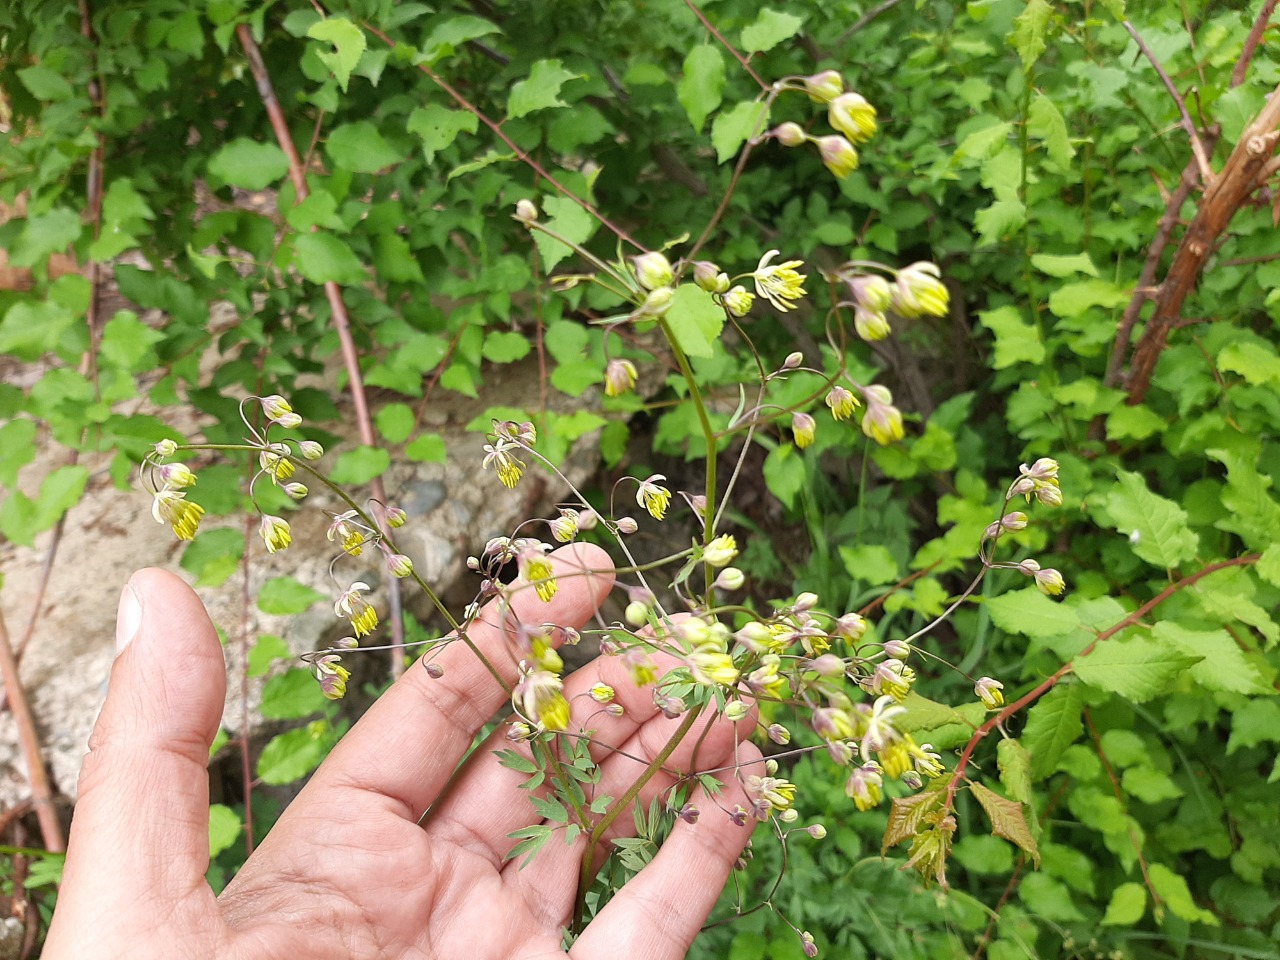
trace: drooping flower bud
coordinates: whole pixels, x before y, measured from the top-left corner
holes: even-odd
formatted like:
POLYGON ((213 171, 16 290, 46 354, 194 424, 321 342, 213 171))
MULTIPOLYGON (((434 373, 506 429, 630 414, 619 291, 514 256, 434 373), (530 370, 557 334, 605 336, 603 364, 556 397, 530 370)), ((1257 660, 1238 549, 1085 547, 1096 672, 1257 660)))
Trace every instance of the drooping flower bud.
POLYGON ((833 135, 816 138, 823 164, 837 179, 843 180, 858 167, 859 157, 856 149, 845 137, 833 135))
POLYGON ((860 306, 856 306, 854 312, 854 321, 855 331, 860 338, 868 342, 874 342, 882 340, 888 337, 892 331, 886 315, 881 312, 870 311, 860 306))
POLYGON ((516 206, 515 219, 524 223, 530 223, 538 220, 538 211, 536 206, 530 199, 522 199, 517 202, 516 206))
POLYGON ((643 304, 635 310, 634 316, 638 319, 646 319, 659 317, 663 315, 669 310, 674 298, 674 290, 670 287, 659 287, 649 292, 643 304))
POLYGON ((795 122, 785 122, 772 130, 769 135, 775 139, 782 145, 788 147, 797 147, 807 142, 808 137, 803 129, 795 122))
POLYGON ((997 709, 1005 704, 1002 692, 1003 684, 999 681, 989 677, 981 677, 974 686, 974 693, 988 710, 997 709))
POLYGON ((793 351, 787 355, 780 369, 786 371, 797 369, 802 365, 804 358, 803 353, 799 351, 793 351))
POLYGON ((946 287, 940 280, 940 270, 934 263, 921 261, 903 268, 899 271, 893 290, 893 310, 901 316, 911 318, 927 315, 943 317, 947 314, 949 303, 949 294, 946 287))
POLYGON ((153 449, 155 454, 161 458, 172 456, 176 453, 178 446, 174 440, 166 438, 156 442, 153 449))
POLYGON ((638 530, 638 524, 636 520, 630 517, 622 517, 617 520, 616 525, 619 532, 626 535, 633 534, 638 530))
POLYGON ((624 611, 624 618, 629 625, 639 628, 648 624, 650 611, 648 606, 637 601, 633 601, 627 605, 624 611))
POLYGON ((309 440, 299 442, 299 451, 303 458, 309 461, 314 461, 319 459, 323 456, 324 452, 323 446, 317 442, 309 440))
POLYGON ((708 293, 717 294, 722 294, 729 290, 730 282, 727 273, 721 271, 717 265, 708 261, 699 261, 694 264, 694 278, 696 285, 708 293))
POLYGON ((805 90, 813 101, 827 103, 839 96, 844 90, 844 83, 840 74, 834 70, 826 70, 805 78, 804 82, 805 90))
POLYGON ((638 374, 637 369, 632 361, 625 359, 613 359, 608 362, 604 376, 604 387, 606 396, 615 397, 632 390, 637 380, 638 374))
POLYGON ((260 533, 270 554, 288 547, 291 542, 290 526, 287 521, 279 517, 271 515, 263 515, 260 527, 260 533))
POLYGON ((413 570, 413 566, 411 560, 407 556, 400 554, 389 554, 386 558, 387 569, 394 576, 398 578, 404 578, 409 576, 413 570))
POLYGON ((792 415, 792 428, 794 441, 798 448, 805 449, 813 443, 816 435, 816 421, 809 413, 797 412, 792 415))
POLYGON ((743 285, 736 285, 723 296, 722 303, 731 315, 737 318, 745 316, 750 310, 754 301, 754 295, 747 291, 743 285))
POLYGON ((408 519, 407 513, 403 509, 392 506, 387 508, 385 512, 387 524, 393 528, 398 528, 404 526, 408 519))
POLYGON ((644 289, 653 291, 670 286, 673 280, 673 271, 670 263, 664 255, 658 252, 650 252, 633 258, 632 263, 637 280, 644 289))
POLYGON ((840 94, 828 103, 828 119, 832 126, 846 136, 855 144, 868 140, 875 134, 877 127, 875 108, 860 94, 851 91, 840 94))
POLYGON ((741 569, 734 567, 725 567, 714 580, 713 587, 718 589, 731 592, 741 589, 745 582, 745 575, 741 569))

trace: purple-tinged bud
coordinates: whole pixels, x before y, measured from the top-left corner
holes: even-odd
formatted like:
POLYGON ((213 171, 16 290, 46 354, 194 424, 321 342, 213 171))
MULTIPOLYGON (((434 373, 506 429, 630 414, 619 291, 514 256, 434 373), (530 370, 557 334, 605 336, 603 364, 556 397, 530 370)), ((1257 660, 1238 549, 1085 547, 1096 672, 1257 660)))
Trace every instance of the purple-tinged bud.
POLYGON ((680 810, 678 815, 680 819, 689 824, 696 824, 700 815, 699 809, 693 803, 686 803, 680 810))
POLYGON ((616 522, 616 526, 619 532, 625 535, 634 534, 638 529, 638 525, 637 521, 630 517, 621 517, 616 522))
POLYGON ((782 145, 786 147, 795 147, 800 146, 807 142, 808 136, 799 124, 792 122, 784 122, 772 130, 769 135, 775 139, 782 145))
POLYGON ((300 501, 306 497, 308 493, 308 486, 299 482, 289 482, 282 485, 283 491, 291 498, 296 501, 300 501))
POLYGON ((530 739, 533 734, 531 727, 526 723, 519 721, 510 724, 505 736, 509 741, 520 742, 530 739))
POLYGON ((809 661, 805 665, 805 669, 813 671, 825 679, 833 679, 844 676, 846 669, 846 662, 840 657, 831 653, 827 653, 809 661))
POLYGON ((694 265, 693 275, 696 285, 708 293, 717 294, 724 294, 729 290, 730 282, 727 273, 721 271, 717 265, 708 261, 697 261, 694 265))
POLYGON ((1036 488, 1036 482, 1032 479, 1028 477, 1021 477, 1011 485, 1007 494, 1006 499, 1012 499, 1018 496, 1026 496, 1029 498, 1036 488))
POLYGON ((741 700, 732 700, 726 707, 723 713, 724 717, 730 721, 735 723, 745 718, 750 712, 750 705, 741 700))
POLYGON ((780 369, 787 371, 799 368, 803 362, 804 358, 802 351, 793 351, 787 355, 780 369))
POLYGON ((860 94, 850 91, 839 95, 828 103, 828 119, 832 126, 856 144, 869 139, 875 134, 877 127, 875 108, 860 94))
POLYGON ((825 838, 828 833, 825 828, 821 823, 811 825, 805 829, 810 837, 816 840, 821 840, 825 838))
POLYGON ((852 642, 858 642, 868 629, 867 621, 860 614, 850 612, 836 619, 834 633, 852 642))
POLYGON ((605 707, 604 712, 612 717, 617 718, 624 716, 625 711, 623 705, 616 703, 612 703, 605 707))
POLYGON ((404 526, 408 519, 408 515, 403 509, 393 506, 386 508, 385 514, 387 523, 391 528, 398 528, 404 526))
POLYGON ((857 151, 845 137, 832 135, 818 138, 817 142, 823 164, 838 179, 843 180, 858 167, 859 159, 857 151))
POLYGON ((737 643, 753 653, 763 653, 772 637, 772 635, 768 627, 760 621, 750 621, 733 634, 737 643))
POLYGON ((1020 468, 1020 472, 1024 475, 1036 480, 1057 480, 1059 472, 1059 465, 1057 461, 1051 458, 1039 458, 1029 467, 1023 463, 1020 468))
POLYGON ((1058 570, 1051 568, 1046 568, 1035 572, 1033 575, 1037 588, 1043 593, 1050 596, 1057 596, 1063 593, 1066 589, 1065 581, 1062 575, 1058 570))
POLYGON ((814 442, 816 435, 816 421, 809 413, 797 412, 792 415, 791 427, 796 448, 805 449, 814 442))
POLYGON ((883 650, 888 657, 899 660, 905 661, 912 651, 911 645, 901 640, 890 640, 883 643, 883 650))
POLYGON ((168 463, 158 468, 158 474, 165 485, 173 489, 183 489, 194 485, 198 477, 183 463, 168 463))
POLYGON ((634 387, 638 377, 637 369, 632 361, 625 359, 613 359, 608 362, 604 376, 605 394, 609 397, 616 397, 628 392, 634 387))
POLYGON ((847 285, 856 305, 873 312, 883 312, 889 308, 892 300, 892 287, 885 278, 877 274, 855 276, 847 280, 847 285))
POLYGON ((797 810, 793 808, 789 808, 784 810, 778 815, 778 819, 782 822, 788 824, 793 823, 799 818, 799 814, 797 810))
POLYGON ((595 529, 599 518, 595 511, 589 508, 584 508, 578 512, 578 526, 580 531, 589 531, 595 529))
POLYGON ((299 443, 299 451, 303 458, 310 461, 314 461, 320 459, 324 454, 323 446, 317 442, 309 440, 304 440, 299 443))
POLYGON ((923 778, 916 770, 906 770, 899 779, 905 785, 914 790, 920 789, 923 784, 923 778))
POLYGON ((1059 487, 1048 482, 1037 487, 1035 491, 1035 497, 1042 505, 1053 507, 1061 506, 1063 502, 1063 498, 1059 487))
POLYGON ((677 697, 662 697, 657 700, 656 704, 665 717, 669 719, 674 719, 686 712, 687 707, 684 701, 677 697))
POLYGON ((441 679, 445 674, 445 670, 443 666, 436 662, 432 661, 425 664, 425 669, 429 677, 433 679, 441 679))
POLYGON ((816 102, 827 103, 834 99, 844 92, 844 82, 840 74, 834 70, 825 70, 805 78, 804 87, 810 98, 816 102))
POLYGON ((412 561, 407 556, 400 554, 388 554, 386 558, 386 563, 388 571, 394 576, 402 579, 409 576, 413 571, 412 561))
POLYGON ((775 722, 768 727, 766 733, 771 742, 780 745, 788 745, 791 741, 791 735, 789 730, 784 726, 775 722))
POLYGON ((854 756, 853 748, 847 741, 829 741, 826 746, 828 754, 833 763, 839 766, 848 766, 851 762, 854 756))
POLYGON ((801 932, 802 949, 806 957, 812 960, 818 956, 818 949, 815 943, 812 934, 807 931, 801 932))
POLYGON ((359 645, 359 640, 354 637, 346 637, 337 641, 333 646, 339 649, 356 649, 359 645))
POLYGON ((178 449, 178 445, 174 440, 166 438, 159 441, 155 444, 153 449, 156 456, 163 458, 173 456, 178 449))
POLYGON ((812 609, 819 603, 819 597, 814 592, 802 592, 797 597, 793 607, 796 612, 804 612, 812 609))

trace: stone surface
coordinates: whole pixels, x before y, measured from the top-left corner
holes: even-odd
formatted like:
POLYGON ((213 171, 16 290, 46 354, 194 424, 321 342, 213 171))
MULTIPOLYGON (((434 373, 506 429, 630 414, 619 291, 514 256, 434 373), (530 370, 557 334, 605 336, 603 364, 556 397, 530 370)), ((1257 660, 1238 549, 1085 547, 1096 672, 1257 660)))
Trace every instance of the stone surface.
MULTIPOLYGON (((105 693, 113 655, 114 615, 120 590, 134 569, 154 565, 178 572, 182 546, 150 516, 150 497, 139 487, 119 491, 107 477, 105 461, 82 460, 93 474, 84 499, 70 512, 36 630, 22 661, 21 677, 35 713, 51 776, 64 796, 74 799, 78 772, 88 738, 105 693)), ((474 589, 474 576, 465 570, 464 558, 529 516, 542 515, 567 494, 558 480, 533 468, 515 491, 506 491, 491 471, 481 471, 483 435, 465 431, 465 425, 489 406, 538 395, 536 364, 510 365, 488 379, 489 392, 475 403, 450 394, 429 411, 430 429, 441 434, 448 449, 448 464, 418 464, 396 455, 384 481, 390 498, 410 514, 410 524, 396 532, 400 544, 430 584, 454 599, 474 589)), ((257 592, 264 580, 287 573, 332 598, 337 592, 329 572, 333 546, 323 536, 330 520, 322 510, 342 510, 335 496, 312 492, 303 509, 289 516, 295 541, 287 551, 267 556, 254 527, 248 568, 250 605, 243 604, 244 580, 239 572, 218 588, 198 591, 227 638, 228 696, 223 725, 232 733, 240 728, 241 637, 276 633, 297 655, 345 634, 329 603, 321 602, 297 617, 261 614, 256 605, 257 592)), ((14 642, 24 631, 50 535, 46 532, 32 550, 7 544, 0 548, 0 570, 5 576, 0 602, 14 642)), ((0 806, 13 804, 28 796, 27 778, 11 713, 0 713, 0 806)), ((343 588, 353 580, 365 580, 376 588, 372 599, 382 616, 387 608, 385 581, 374 550, 358 559, 342 558, 335 573, 343 588)), ((573 483, 583 484, 597 462, 595 433, 580 439, 562 468, 573 483)), ((35 489, 43 472, 65 461, 65 450, 52 451, 21 474, 23 488, 35 489)), ((250 717, 264 682, 260 677, 249 684, 250 717)), ((553 402, 581 404, 553 394, 553 402)), ((331 464, 340 447, 318 465, 331 464)), ((218 523, 241 523, 235 518, 219 518, 218 523)))

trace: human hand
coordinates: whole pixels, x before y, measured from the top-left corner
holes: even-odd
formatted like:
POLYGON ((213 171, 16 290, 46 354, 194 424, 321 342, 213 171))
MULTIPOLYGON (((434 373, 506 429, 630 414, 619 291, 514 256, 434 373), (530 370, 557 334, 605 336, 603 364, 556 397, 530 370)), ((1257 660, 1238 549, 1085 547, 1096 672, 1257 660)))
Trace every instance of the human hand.
MULTIPOLYGON (((499 766, 491 751, 510 746, 499 729, 442 795, 477 730, 500 709, 505 696, 469 649, 452 643, 437 660, 446 671, 438 681, 421 668, 409 669, 341 741, 219 899, 204 880, 208 865, 208 750, 220 722, 226 687, 222 652, 213 626, 197 596, 178 578, 157 569, 136 573, 121 597, 116 658, 108 694, 84 763, 61 893, 43 956, 47 960, 142 957, 152 960, 320 960, 324 958, 562 958, 562 932, 572 912, 584 838, 569 846, 553 838, 525 869, 503 859, 515 830, 538 821, 517 773, 499 766)), ((693 800, 707 811, 695 826, 679 821, 653 861, 594 918, 567 954, 577 960, 620 957, 653 960, 682 957, 710 911, 751 832, 718 812, 699 789, 693 800)), ((599 680, 614 685, 624 716, 593 715, 597 740, 647 761, 659 753, 678 724, 655 710, 649 690, 636 688, 618 659, 603 658, 565 679, 576 722, 599 705, 578 696, 599 680)), ((579 627, 592 615, 612 585, 612 574, 580 572, 609 567, 603 550, 571 545, 552 555, 562 589, 548 604, 524 590, 512 604, 523 619, 579 627)), ((751 744, 736 745, 733 726, 721 720, 686 737, 663 769, 686 769, 696 745, 698 766, 703 769, 759 760, 751 744)), ((511 683, 515 667, 491 609, 468 634, 511 683)), ((619 797, 643 769, 634 759, 592 748, 602 771, 601 793, 619 797)), ((644 803, 674 781, 661 770, 640 795, 644 803)), ((730 778, 720 802, 751 806, 730 778)), ((610 837, 631 825, 624 813, 610 837)))

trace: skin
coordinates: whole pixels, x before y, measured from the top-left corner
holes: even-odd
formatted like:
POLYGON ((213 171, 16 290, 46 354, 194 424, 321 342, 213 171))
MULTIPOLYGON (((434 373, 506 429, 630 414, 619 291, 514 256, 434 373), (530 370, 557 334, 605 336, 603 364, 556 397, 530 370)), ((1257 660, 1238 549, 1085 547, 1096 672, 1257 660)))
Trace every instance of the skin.
MULTIPOLYGON (((683 957, 716 900, 751 831, 733 824, 712 798, 694 793, 702 815, 696 826, 679 821, 654 860, 597 915, 567 954, 561 948, 584 848, 552 839, 526 869, 502 859, 514 842, 506 834, 539 821, 516 772, 500 767, 490 752, 510 746, 500 730, 449 784, 476 731, 500 708, 506 697, 463 644, 452 644, 438 660, 446 674, 435 681, 419 666, 407 671, 339 744, 219 898, 208 887, 208 749, 220 722, 225 692, 224 656, 201 601, 179 578, 154 568, 135 574, 122 594, 116 656, 107 697, 84 762, 61 894, 43 955, 46 959, 147 957, 151 960, 323 960, 327 958, 466 958, 470 960, 631 957, 661 960, 683 957)), ((618 658, 602 658, 566 679, 575 730, 584 723, 604 742, 643 760, 657 755, 678 723, 655 711, 650 689, 635 689, 618 658), (625 716, 612 719, 582 693, 599 680, 614 685, 625 716)), ((576 544, 553 554, 561 589, 549 604, 522 590, 514 602, 515 613, 528 622, 582 627, 609 591, 612 578, 604 552, 576 544)), ((736 740, 735 726, 722 720, 697 724, 665 766, 683 770, 695 753, 701 770, 742 762, 761 773, 757 750, 736 740)), ((517 673, 496 609, 490 606, 469 635, 512 683, 517 673)), ((598 793, 618 797, 642 769, 634 758, 593 747, 603 778, 598 793)), ((734 779, 728 777, 719 805, 749 804, 734 779)), ((674 781, 664 769, 641 794, 644 803, 674 781)), ((615 821, 620 831, 633 825, 628 812, 615 821)))

